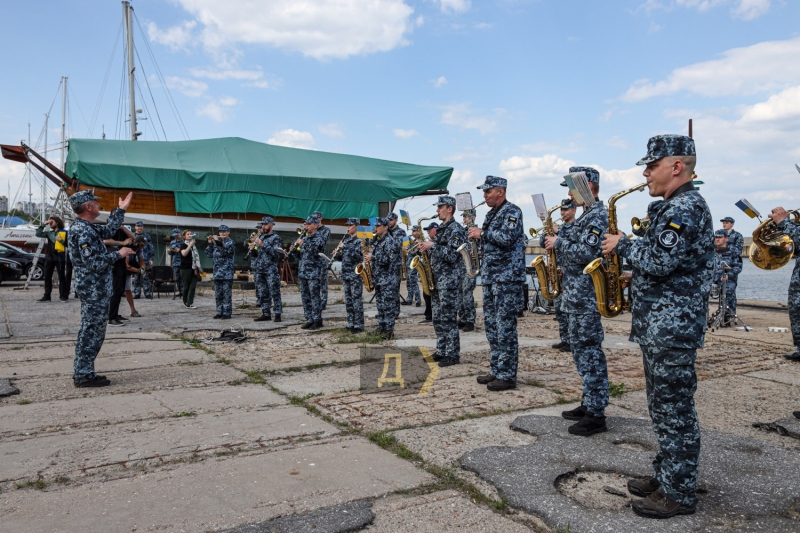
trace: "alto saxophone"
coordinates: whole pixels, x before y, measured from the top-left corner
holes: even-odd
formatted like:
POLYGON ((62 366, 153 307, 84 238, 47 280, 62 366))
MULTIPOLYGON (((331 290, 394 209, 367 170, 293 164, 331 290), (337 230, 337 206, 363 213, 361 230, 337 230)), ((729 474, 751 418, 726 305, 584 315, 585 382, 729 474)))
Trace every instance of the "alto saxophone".
MULTIPOLYGON (((481 266, 480 257, 479 239, 468 239, 468 242, 460 246, 457 250, 461 254, 466 266, 466 274, 473 279, 480 275, 481 266)), ((478 227, 474 222, 466 226, 467 232, 468 232, 470 228, 478 227)), ((486 203, 485 201, 474 207, 476 208, 486 203)))
MULTIPOLYGON (((426 295, 430 295, 435 288, 435 284, 429 258, 427 252, 420 252, 412 260, 409 267, 416 269, 419 275, 423 291, 426 295)), ((422 230, 422 220, 432 220, 432 218, 421 218, 417 220, 421 235, 417 243, 425 242, 425 234, 422 230)))
MULTIPOLYGON (((619 254, 613 253, 595 259, 584 268, 583 273, 591 276, 594 287, 598 309, 601 315, 609 318, 618 316, 623 310, 625 306, 625 299, 623 289, 623 276, 619 254)), ((634 192, 643 190, 647 183, 643 183, 613 195, 608 200, 608 234, 617 234, 619 230, 615 203, 620 198, 634 192)))
MULTIPOLYGON (((551 301, 555 299, 561 292, 560 279, 558 273, 558 269, 555 249, 551 249, 546 251, 548 262, 544 264, 544 256, 539 256, 532 261, 530 266, 534 268, 537 276, 543 297, 551 301)), ((555 236, 554 224, 552 218, 552 213, 561 208, 561 203, 548 210, 544 228, 545 236, 555 236)))
MULTIPOLYGON (((361 276, 364 288, 368 292, 373 292, 374 288, 374 283, 372 278, 371 265, 364 259, 362 263, 358 264, 355 269, 355 273, 361 276)), ((362 242, 362 251, 363 255, 367 255, 368 250, 365 238, 362 242)))

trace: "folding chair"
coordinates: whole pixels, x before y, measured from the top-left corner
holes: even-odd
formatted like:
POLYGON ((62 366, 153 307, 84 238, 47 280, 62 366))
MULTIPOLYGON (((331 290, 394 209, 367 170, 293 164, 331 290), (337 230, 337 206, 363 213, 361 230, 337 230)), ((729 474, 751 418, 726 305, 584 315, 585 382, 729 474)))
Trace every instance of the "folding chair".
POLYGON ((152 289, 156 291, 159 298, 162 290, 167 291, 171 290, 173 293, 173 300, 178 296, 177 289, 177 284, 174 279, 174 273, 172 267, 159 265, 160 266, 153 266, 151 271, 152 289))

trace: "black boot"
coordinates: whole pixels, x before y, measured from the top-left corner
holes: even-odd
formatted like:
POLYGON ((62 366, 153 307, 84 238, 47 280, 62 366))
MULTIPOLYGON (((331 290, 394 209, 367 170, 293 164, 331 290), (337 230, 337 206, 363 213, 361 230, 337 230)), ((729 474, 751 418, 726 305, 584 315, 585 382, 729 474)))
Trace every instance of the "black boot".
POLYGON ((574 409, 562 412, 561 415, 564 419, 577 421, 582 420, 587 413, 587 409, 584 405, 580 405, 580 406, 574 409))
POLYGON ((277 323, 280 322, 282 322, 281 316, 280 314, 276 314, 273 321, 277 323))
POLYGON ((301 329, 307 330, 312 328, 313 327, 315 323, 313 322, 307 322, 305 325, 301 326, 301 329))
POLYGON ((263 315, 253 320, 256 322, 269 321, 271 321, 271 316, 269 315, 263 315))
POLYGON ((581 436, 590 436, 597 433, 604 432, 608 430, 605 416, 594 416, 588 413, 587 413, 585 417, 567 429, 570 434, 581 436))

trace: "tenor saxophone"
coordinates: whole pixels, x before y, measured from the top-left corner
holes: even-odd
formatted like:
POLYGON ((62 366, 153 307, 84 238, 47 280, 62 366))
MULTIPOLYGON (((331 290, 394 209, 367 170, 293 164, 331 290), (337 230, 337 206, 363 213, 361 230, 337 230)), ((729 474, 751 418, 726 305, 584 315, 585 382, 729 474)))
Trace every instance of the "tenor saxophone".
MULTIPOLYGON (((538 279, 542 294, 544 298, 551 301, 555 299, 561 292, 560 278, 558 274, 558 269, 555 249, 546 250, 547 260, 547 264, 544 263, 544 256, 539 256, 532 261, 530 266, 534 268, 538 279)), ((561 208, 562 203, 548 210, 544 228, 545 236, 555 236, 555 229, 552 217, 552 213, 561 208)))
MULTIPOLYGON (((358 264, 355 269, 355 273, 361 276, 364 288, 368 292, 373 292, 374 286, 370 263, 363 259, 362 263, 358 264)), ((366 238, 362 242, 362 252, 365 256, 368 252, 368 247, 367 249, 366 238)))
MULTIPOLYGON (((457 250, 462 256, 466 267, 466 274, 473 279, 480 275, 481 265, 480 254, 479 239, 468 239, 468 242, 460 246, 457 250)), ((478 226, 474 222, 466 226, 467 233, 470 228, 476 227, 478 226)), ((476 208, 486 203, 485 201, 474 207, 476 208)))
MULTIPOLYGON (((426 295, 430 295, 435 288, 435 284, 429 258, 427 252, 420 252, 412 260, 409 267, 416 269, 419 275, 423 291, 426 295)), ((421 218, 417 220, 421 235, 418 243, 425 242, 425 233, 421 230, 422 226, 422 221, 427 220, 431 220, 434 218, 421 218)))
MULTIPOLYGON (((591 276, 596 296, 598 310, 603 317, 617 317, 623 310, 625 306, 625 299, 623 289, 623 276, 619 254, 613 253, 595 259, 584 268, 583 273, 591 276)), ((643 183, 613 195, 608 200, 608 234, 618 234, 618 223, 615 204, 620 198, 634 192, 643 190, 647 183, 643 183)))

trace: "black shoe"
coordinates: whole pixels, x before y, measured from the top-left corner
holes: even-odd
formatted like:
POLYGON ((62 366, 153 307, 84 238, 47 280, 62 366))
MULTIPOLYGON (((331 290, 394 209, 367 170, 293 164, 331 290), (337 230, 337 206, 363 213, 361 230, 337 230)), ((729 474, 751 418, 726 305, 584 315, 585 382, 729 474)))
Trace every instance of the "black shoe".
POLYGON ((221 319, 222 317, 222 315, 220 314, 216 314, 218 315, 213 316, 213 319, 221 319))
POLYGON ((567 411, 563 411, 561 414, 562 418, 575 421, 582 420, 588 412, 584 405, 580 405, 580 406, 574 409, 567 411))
POLYGON ((312 328, 313 327, 315 323, 313 322, 307 322, 305 325, 301 326, 301 329, 303 329, 307 330, 312 328))
POLYGON ((495 377, 494 381, 487 384, 487 389, 490 391, 501 391, 508 390, 516 388, 516 382, 509 381, 497 379, 495 377))
POLYGON ((460 360, 459 359, 451 358, 443 358, 442 360, 438 362, 438 366, 441 368, 447 367, 455 365, 460 364, 460 360))
POLYGON ((231 319, 231 315, 223 315, 219 318, 223 320, 231 319))
POLYGON ((310 329, 320 329, 324 327, 323 321, 321 320, 318 321, 314 323, 314 327, 310 329))
POLYGON ((61 303, 62 302, 66 302, 68 301, 68 297, 64 297, 66 298, 60 298, 61 303))
POLYGON ((419 322, 421 324, 428 324, 432 323, 432 319, 426 318, 419 322))
POLYGON ((443 356, 439 354, 438 350, 436 350, 430 354, 433 361, 438 363, 439 362, 443 360, 444 358, 443 356))
POLYGON ((785 358, 792 361, 799 361, 800 363, 800 351, 795 351, 794 353, 790 354, 784 355, 785 358))
POLYGON ((470 323, 466 323, 462 329, 463 332, 470 332, 474 331, 474 324, 470 323))
POLYGON ((458 328, 461 329, 467 324, 464 322, 459 321, 458 324, 458 328))
POLYGON ((400 305, 410 305, 413 303, 409 301, 404 301, 400 303, 402 304, 400 305))
POLYGON ((263 315, 253 320, 256 322, 269 321, 273 320, 272 319, 270 315, 263 315))
POLYGON ((653 477, 643 479, 635 479, 628 481, 627 486, 629 492, 634 495, 644 498, 657 491, 661 484, 653 477))
POLYGON ((47 302, 51 301, 51 298, 46 296, 44 297, 43 297, 36 301, 41 302, 47 302))
POLYGON ((566 346, 569 346, 569 344, 563 341, 560 342, 551 346, 554 349, 560 349, 566 346))
POLYGON ((560 351, 564 352, 568 352, 571 353, 571 346, 569 343, 565 343, 565 345, 560 348, 560 351))
POLYGON ((489 374, 485 375, 479 376, 476 379, 477 383, 484 385, 490 383, 496 379, 493 375, 489 374))
POLYGON ((129 321, 129 318, 120 315, 116 315, 118 316, 114 318, 118 318, 116 319, 123 321, 129 321))
POLYGON ((418 301, 415 305, 415 307, 420 307, 421 305, 420 301, 419 303, 418 301))
POLYGON ((108 325, 111 326, 117 327, 126 325, 125 324, 125 323, 120 320, 116 318, 114 318, 108 321, 108 325))
POLYGON ((133 299, 140 299, 140 295, 135 295, 134 294, 133 299))
POLYGON ((83 388, 104 387, 110 385, 111 381, 103 376, 95 376, 95 377, 86 381, 80 382, 74 382, 74 386, 77 388, 83 388))
POLYGON ((152 295, 148 295, 144 297, 147 299, 151 299, 152 301, 153 297, 152 295))
POLYGON ((567 429, 570 434, 581 436, 590 436, 597 433, 604 432, 608 430, 605 416, 594 416, 588 413, 585 417, 567 429))
POLYGON ((800 419, 800 411, 794 411, 793 414, 794 417, 800 419))
POLYGON ((353 328, 350 330, 351 334, 355 335, 360 334, 364 332, 364 329, 362 328, 353 328))
POLYGON ((689 515, 695 513, 695 506, 684 505, 674 501, 663 494, 659 492, 655 492, 643 499, 635 501, 631 505, 634 512, 641 517, 650 518, 663 519, 670 518, 677 515, 689 515))
POLYGON ((518 318, 522 318, 525 317, 525 313, 524 310, 522 311, 520 311, 518 315, 518 318))
POLYGON ((273 321, 277 323, 282 321, 281 316, 280 314, 276 314, 273 321))

